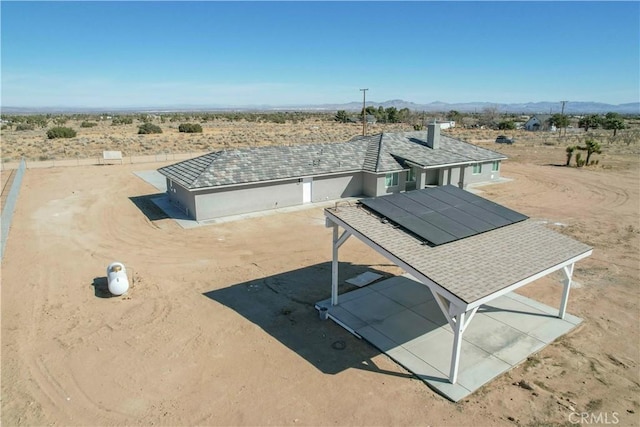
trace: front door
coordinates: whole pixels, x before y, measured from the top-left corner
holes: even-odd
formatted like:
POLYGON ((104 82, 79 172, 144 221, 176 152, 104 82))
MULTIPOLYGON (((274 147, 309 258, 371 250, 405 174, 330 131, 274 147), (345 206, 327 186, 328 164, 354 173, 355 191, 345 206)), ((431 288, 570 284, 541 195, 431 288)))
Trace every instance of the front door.
POLYGON ((312 200, 312 178, 303 178, 303 183, 302 181, 303 187, 303 203, 310 203, 312 200))

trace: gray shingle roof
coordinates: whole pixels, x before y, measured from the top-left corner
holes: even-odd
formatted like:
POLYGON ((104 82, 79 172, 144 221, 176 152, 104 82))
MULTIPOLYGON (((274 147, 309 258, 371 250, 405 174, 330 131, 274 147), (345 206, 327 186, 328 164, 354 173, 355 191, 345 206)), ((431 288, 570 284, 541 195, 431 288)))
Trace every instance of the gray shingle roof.
POLYGON ((382 147, 380 155, 381 159, 378 169, 371 172, 386 172, 404 168, 397 165, 403 160, 407 160, 424 167, 461 163, 474 163, 480 161, 485 161, 505 159, 506 157, 502 154, 467 143, 456 139, 441 135, 439 148, 434 150, 427 146, 427 132, 423 131, 416 132, 388 133, 382 134, 382 147))
POLYGON ((305 176, 313 176, 344 172, 359 171, 362 167, 366 145, 363 141, 350 143, 330 143, 281 146, 250 147, 216 152, 161 168, 157 171, 189 189, 221 186, 233 184, 258 182, 305 176))
POLYGON ((427 132, 405 132, 401 133, 387 133, 355 138, 348 142, 256 147, 234 149, 215 152, 158 169, 160 173, 188 189, 193 189, 294 178, 360 171, 379 173, 398 171, 406 168, 405 161, 409 161, 422 166, 433 166, 456 163, 470 163, 503 159, 507 158, 496 152, 478 147, 446 136, 440 136, 440 148, 435 150, 426 146, 427 132))

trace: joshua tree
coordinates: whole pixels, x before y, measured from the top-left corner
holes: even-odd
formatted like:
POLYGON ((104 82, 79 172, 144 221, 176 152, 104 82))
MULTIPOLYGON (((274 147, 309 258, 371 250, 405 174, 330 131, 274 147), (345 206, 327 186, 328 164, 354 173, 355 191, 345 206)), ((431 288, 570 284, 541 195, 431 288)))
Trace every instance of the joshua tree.
POLYGON ((566 166, 570 166, 570 163, 574 152, 576 148, 576 146, 568 146, 566 149, 567 157, 566 166))
POLYGON ((601 148, 600 143, 592 139, 587 139, 585 142, 585 146, 582 146, 576 147, 580 150, 586 151, 587 152, 587 156, 585 160, 585 165, 589 165, 590 158, 592 154, 601 154, 601 148))
POLYGON ((616 136, 618 130, 625 129, 626 126, 622 117, 617 113, 610 112, 606 114, 603 123, 604 128, 609 130, 613 130, 613 136, 616 136))

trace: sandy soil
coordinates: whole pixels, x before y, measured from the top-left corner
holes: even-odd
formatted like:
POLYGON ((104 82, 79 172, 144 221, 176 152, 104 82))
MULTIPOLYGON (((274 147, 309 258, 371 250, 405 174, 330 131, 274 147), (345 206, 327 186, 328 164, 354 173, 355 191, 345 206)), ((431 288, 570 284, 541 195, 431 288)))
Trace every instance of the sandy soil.
MULTIPOLYGON (((599 166, 579 169, 554 166, 565 162, 563 145, 519 144, 499 148, 513 159, 503 164, 502 174, 512 182, 483 187, 483 196, 520 211, 594 247, 593 256, 577 264, 568 311, 585 319, 582 325, 457 405, 445 400, 384 355, 332 323, 319 320, 312 303, 330 296, 330 234, 319 208, 185 230, 153 208, 146 196, 158 191, 131 173, 136 170, 157 168, 164 164, 95 166, 27 170, 2 266, 1 309, 2 330, 1 389, 3 425, 446 425, 572 425, 580 411, 622 425, 640 425, 639 325, 640 241, 640 166, 637 155, 603 153, 599 166), (104 268, 115 259, 124 262, 135 281, 127 297, 107 297, 104 268), (337 351, 331 345, 341 339, 347 346, 337 351)), ((341 280, 370 269, 396 275, 401 271, 352 238, 341 248, 341 280)), ((540 280, 520 290, 523 294, 557 307, 561 290, 557 275, 540 280)))
MULTIPOLYGON (((184 134, 178 131, 179 122, 161 121, 156 119, 153 123, 161 127, 163 134, 138 135, 138 127, 143 123, 136 119, 133 124, 112 126, 111 120, 99 121, 97 126, 90 128, 82 128, 79 121, 72 120, 64 125, 77 131, 77 137, 66 139, 48 139, 46 135, 48 128, 38 128, 28 131, 17 131, 12 128, 0 131, 0 146, 3 162, 16 161, 23 157, 29 160, 73 159, 102 156, 103 150, 121 150, 125 156, 165 153, 177 153, 198 152, 234 148, 244 146, 259 146, 279 144, 330 142, 345 141, 362 133, 362 126, 358 124, 337 124, 328 113, 295 122, 289 121, 285 123, 253 122, 242 120, 232 121, 222 118, 202 123, 203 133, 184 134)), ((368 126, 369 133, 377 133, 385 131, 412 130, 412 127, 405 124, 377 124, 368 126)), ((186 120, 196 124, 198 120, 186 120)))

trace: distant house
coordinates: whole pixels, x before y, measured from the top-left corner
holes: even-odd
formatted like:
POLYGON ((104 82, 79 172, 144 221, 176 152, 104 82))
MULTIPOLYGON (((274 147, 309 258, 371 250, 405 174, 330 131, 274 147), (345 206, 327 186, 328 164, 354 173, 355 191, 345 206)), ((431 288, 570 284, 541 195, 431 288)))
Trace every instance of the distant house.
POLYGON ((454 121, 443 121, 440 120, 435 123, 439 124, 441 129, 447 129, 452 128, 456 126, 456 122, 454 121))
POLYGON ((428 131, 391 133, 355 137, 348 142, 257 147, 218 151, 158 169, 166 177, 168 194, 172 202, 194 219, 200 221, 225 216, 357 196, 375 196, 428 187, 452 184, 463 188, 472 183, 498 180, 500 176, 500 163, 507 158, 502 154, 442 135, 438 124, 429 124, 428 131))
MULTIPOLYGON (((366 123, 369 124, 376 124, 377 120, 375 116, 376 115, 367 114, 366 117, 366 123)), ((360 115, 350 118, 351 123, 362 123, 362 116, 360 113, 360 115)))
POLYGON ((555 132, 557 127, 549 125, 549 119, 553 116, 549 115, 533 115, 524 125, 524 129, 530 131, 551 131, 555 132))

